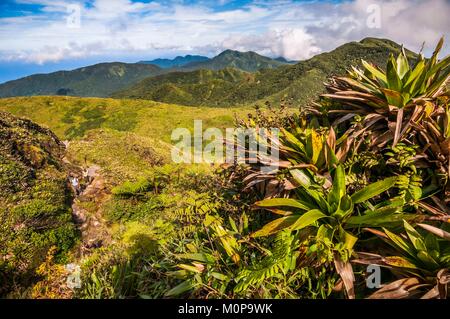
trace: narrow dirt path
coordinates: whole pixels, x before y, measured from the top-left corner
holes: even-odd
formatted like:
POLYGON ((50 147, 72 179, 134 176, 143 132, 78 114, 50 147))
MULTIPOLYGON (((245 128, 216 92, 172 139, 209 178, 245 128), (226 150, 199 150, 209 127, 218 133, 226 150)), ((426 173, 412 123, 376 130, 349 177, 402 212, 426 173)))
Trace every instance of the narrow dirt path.
POLYGON ((106 186, 105 180, 100 173, 100 166, 92 166, 87 169, 88 174, 85 177, 88 181, 87 185, 74 200, 72 207, 73 215, 76 223, 81 231, 82 243, 80 250, 82 256, 89 252, 89 250, 106 245, 110 242, 111 238, 107 222, 103 216, 102 206, 109 197, 110 195, 106 186))
MULTIPOLYGON (((103 204, 108 200, 111 195, 105 179, 101 173, 101 167, 97 165, 93 165, 85 169, 73 164, 66 157, 62 160, 66 163, 71 179, 76 178, 79 184, 78 191, 73 186, 74 194, 74 198, 72 204, 72 213, 74 221, 81 233, 81 244, 79 250, 79 258, 91 253, 93 249, 108 245, 111 240, 111 235, 108 224, 103 215, 103 204)), ((70 147, 70 142, 64 141, 66 148, 70 147)))

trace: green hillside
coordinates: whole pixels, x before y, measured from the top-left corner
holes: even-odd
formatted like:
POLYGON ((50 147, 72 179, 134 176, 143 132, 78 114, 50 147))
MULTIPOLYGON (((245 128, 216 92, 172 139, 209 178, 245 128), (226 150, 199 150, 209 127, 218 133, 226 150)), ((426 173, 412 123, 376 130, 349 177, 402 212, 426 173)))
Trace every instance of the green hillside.
MULTIPOLYGON (((296 104, 303 104, 310 99, 315 99, 323 90, 323 84, 331 75, 344 74, 351 65, 360 65, 362 58, 377 65, 383 65, 390 53, 399 53, 401 46, 389 40, 368 38, 358 42, 348 43, 328 53, 324 53, 293 65, 286 65, 273 69, 264 69, 252 74, 230 69, 219 72, 206 72, 196 71, 184 74, 168 74, 146 79, 127 89, 113 94, 114 97, 144 99, 189 105, 233 106, 268 101, 276 102, 283 98, 293 99, 296 104)), ((411 56, 415 55, 411 52, 407 53, 411 56)))
POLYGON ((148 78, 136 85, 128 89, 114 93, 111 97, 120 98, 143 99, 171 103, 194 106, 201 105, 207 105, 216 106, 218 105, 241 104, 237 97, 233 101, 233 96, 227 96, 236 91, 237 87, 249 82, 253 82, 255 78, 254 74, 231 68, 227 68, 219 71, 205 70, 198 70, 190 72, 175 72, 163 75, 148 78), (226 100, 229 103, 221 103, 226 100))
MULTIPOLYGON (((60 71, 48 74, 38 74, 0 84, 0 97, 57 95, 64 96, 97 97, 108 97, 114 92, 122 90, 131 86, 146 78, 168 73, 170 78, 174 78, 171 72, 187 72, 197 70, 220 70, 231 67, 244 71, 252 72, 265 68, 274 68, 287 64, 257 54, 253 52, 241 52, 228 50, 211 59, 205 57, 195 56, 178 57, 173 60, 159 59, 153 64, 144 61, 136 64, 120 63, 103 63, 85 67, 70 71, 60 71)), ((163 87, 158 94, 158 101, 171 101, 176 104, 185 100, 178 98, 176 92, 172 94, 171 90, 163 87)), ((186 100, 192 100, 191 96, 186 100)))
MULTIPOLYGON (((80 139, 90 131, 98 129, 108 129, 120 132, 130 132, 167 143, 171 142, 170 137, 173 129, 178 127, 192 129, 194 119, 202 120, 204 127, 216 127, 220 128, 233 127, 235 115, 244 115, 253 110, 249 108, 227 108, 195 107, 184 106, 141 100, 129 100, 94 98, 60 97, 53 97, 43 96, 41 97, 31 97, 9 98, 0 99, 0 111, 6 111, 18 116, 26 117, 39 124, 47 126, 62 140, 80 139)), ((163 152, 169 152, 166 147, 163 152)))
POLYGON ((62 95, 92 97, 104 97, 108 96, 113 92, 124 88, 150 76, 162 73, 161 69, 155 65, 116 63, 103 63, 77 69, 72 71, 60 71, 48 74, 39 74, 8 82, 0 85, 0 97, 26 96, 39 95, 62 95))

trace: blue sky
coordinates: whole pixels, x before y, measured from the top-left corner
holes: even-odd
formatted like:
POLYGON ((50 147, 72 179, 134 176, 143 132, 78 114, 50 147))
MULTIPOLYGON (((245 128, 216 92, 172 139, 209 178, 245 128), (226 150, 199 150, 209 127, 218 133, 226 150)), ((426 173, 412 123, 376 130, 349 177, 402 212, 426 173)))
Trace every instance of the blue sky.
MULTIPOLYGON (((0 4, 0 83, 35 73, 45 73, 63 69, 71 69, 95 63, 117 61, 130 62, 161 57, 173 57, 186 54, 199 54, 212 56, 226 49, 246 51, 251 50, 272 57, 283 56, 289 59, 301 60, 332 49, 348 41, 358 41, 367 36, 389 38, 403 44, 413 50, 418 50, 422 42, 426 42, 425 53, 429 53, 439 37, 447 35, 450 29, 448 14, 450 7, 450 0, 374 0, 311 1, 289 0, 174 0, 170 1, 106 0, 2 0, 0 4)), ((443 51, 449 52, 447 43, 443 51)))

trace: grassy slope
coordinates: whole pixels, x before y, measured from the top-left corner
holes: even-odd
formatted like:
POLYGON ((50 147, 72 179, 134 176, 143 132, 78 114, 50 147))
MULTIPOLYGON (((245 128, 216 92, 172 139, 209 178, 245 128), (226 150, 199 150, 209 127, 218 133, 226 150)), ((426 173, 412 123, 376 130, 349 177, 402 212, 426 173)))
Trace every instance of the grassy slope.
POLYGON ((198 70, 191 72, 176 72, 148 78, 136 85, 128 89, 114 93, 113 96, 119 98, 135 98, 194 106, 199 105, 210 105, 215 106, 220 105, 225 101, 229 102, 233 101, 236 105, 241 104, 239 100, 233 100, 228 95, 236 90, 240 86, 248 82, 253 82, 255 77, 254 74, 245 72, 231 68, 227 68, 219 71, 205 70, 198 70))
POLYGON ((102 166, 107 174, 118 182, 128 179, 133 179, 157 163, 169 162, 171 137, 172 130, 179 127, 193 129, 194 119, 203 121, 203 128, 217 127, 222 129, 233 126, 235 115, 244 115, 252 110, 248 108, 233 109, 227 108, 190 107, 139 100, 123 100, 91 98, 57 97, 24 97, 0 99, 0 109, 16 115, 26 117, 40 124, 47 126, 62 140, 70 140, 69 156, 76 164, 83 165, 96 164, 102 166))
POLYGON ((225 128, 233 124, 235 114, 245 114, 251 110, 250 108, 226 108, 192 107, 138 100, 125 100, 94 98, 57 97, 22 97, 20 98, 12 98, 0 99, 0 109, 21 116, 25 116, 36 122, 47 126, 62 139, 72 139, 82 137, 87 131, 100 128, 108 128, 118 131, 133 132, 146 137, 160 139, 165 142, 169 143, 172 130, 177 127, 192 129, 194 119, 203 120, 205 127, 214 127, 225 128))

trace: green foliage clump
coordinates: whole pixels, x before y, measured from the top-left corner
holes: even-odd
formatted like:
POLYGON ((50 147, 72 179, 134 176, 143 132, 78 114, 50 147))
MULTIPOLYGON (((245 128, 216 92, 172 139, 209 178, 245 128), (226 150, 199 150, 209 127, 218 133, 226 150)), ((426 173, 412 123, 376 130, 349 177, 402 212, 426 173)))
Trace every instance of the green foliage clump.
MULTIPOLYGON (((402 298, 422 296, 426 298, 448 298, 447 290, 450 283, 447 261, 449 256, 446 248, 450 235, 447 231, 450 214, 449 207, 448 172, 450 136, 448 130, 450 117, 448 98, 449 56, 438 62, 437 56, 444 43, 441 39, 431 59, 418 58, 413 69, 409 65, 406 53, 403 49, 395 60, 392 55, 388 60, 386 72, 364 61, 365 71, 353 68, 348 77, 335 77, 327 87, 326 99, 291 121, 282 123, 280 140, 270 146, 279 150, 281 169, 267 174, 258 171, 258 165, 249 165, 246 180, 247 188, 261 189, 265 199, 255 203, 256 208, 267 210, 279 216, 253 233, 251 237, 270 236, 286 230, 303 237, 309 236, 306 243, 307 251, 314 253, 308 265, 334 263, 334 272, 341 277, 341 286, 349 299, 367 293, 356 289, 362 285, 356 280, 352 264, 378 264, 389 269, 400 278, 372 294, 370 298, 402 298), (384 250, 377 237, 395 249, 395 257, 390 250, 384 250), (403 225, 406 235, 397 235, 403 225), (420 226, 431 233, 423 236, 420 226)), ((256 127, 265 116, 242 123, 247 127, 256 127)))
MULTIPOLYGON (((79 114, 83 120, 77 124, 70 127, 64 132, 66 136, 71 139, 78 137, 83 137, 86 133, 88 131, 100 128, 105 121, 106 121, 104 107, 99 106, 95 106, 91 108, 84 108, 79 110, 79 114)), ((65 122, 69 124, 74 123, 74 121, 71 117, 65 122)))
POLYGON ((126 198, 143 196, 149 191, 150 191, 153 186, 153 185, 152 181, 147 178, 140 178, 138 181, 134 182, 126 182, 123 184, 112 189, 112 193, 117 196, 119 197, 126 198))
POLYGON ((0 295, 5 295, 13 290, 20 291, 36 280, 35 270, 44 260, 48 250, 52 247, 56 247, 56 260, 62 262, 66 259, 69 251, 78 237, 72 218, 68 204, 71 196, 66 183, 66 176, 61 163, 62 147, 58 139, 49 131, 29 121, 16 118, 6 113, 0 112, 0 221, 1 227, 0 248, 0 273, 0 295), (35 150, 39 150, 39 158, 34 154, 35 150))
POLYGON ((129 110, 123 110, 118 112, 114 112, 108 119, 105 123, 105 126, 111 129, 113 129, 119 131, 131 131, 135 128, 138 123, 138 118, 137 120, 138 115, 137 113, 129 110))

